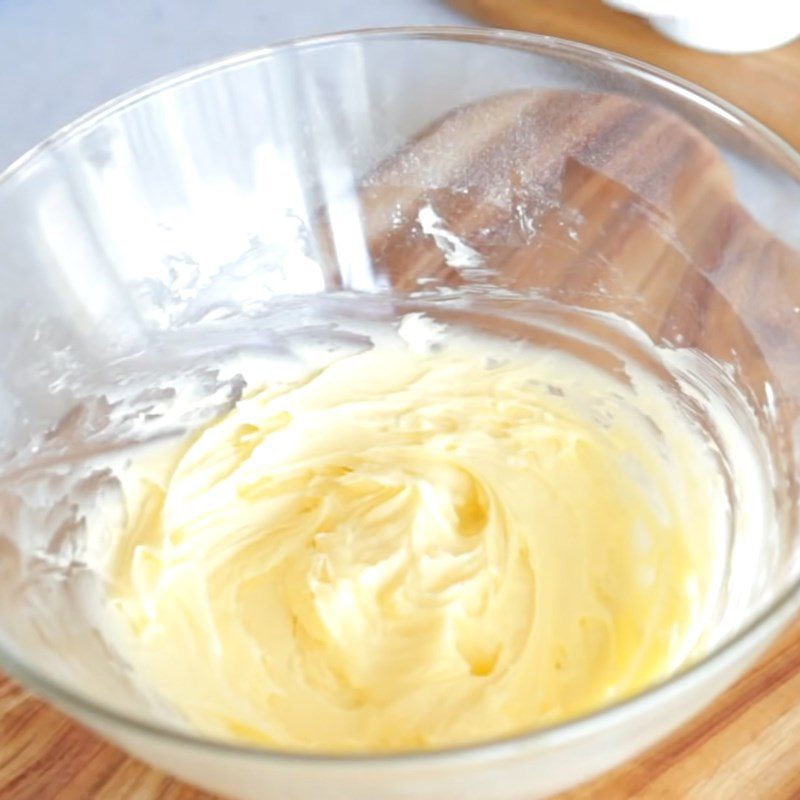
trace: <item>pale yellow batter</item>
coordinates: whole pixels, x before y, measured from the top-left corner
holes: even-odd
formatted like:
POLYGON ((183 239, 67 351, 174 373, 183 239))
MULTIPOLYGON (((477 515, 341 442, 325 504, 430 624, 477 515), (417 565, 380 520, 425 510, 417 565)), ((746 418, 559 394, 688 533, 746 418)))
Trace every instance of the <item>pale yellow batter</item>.
POLYGON ((126 486, 133 523, 119 542, 112 569, 113 603, 126 628, 122 646, 143 680, 202 732, 266 745, 322 751, 379 751, 446 746, 504 735, 570 717, 636 691, 674 670, 696 646, 708 602, 721 483, 703 441, 653 384, 640 379, 635 389, 562 354, 522 346, 499 362, 495 345, 454 340, 440 352, 426 354, 394 342, 338 361, 298 382, 258 389, 189 442, 139 460, 126 486))

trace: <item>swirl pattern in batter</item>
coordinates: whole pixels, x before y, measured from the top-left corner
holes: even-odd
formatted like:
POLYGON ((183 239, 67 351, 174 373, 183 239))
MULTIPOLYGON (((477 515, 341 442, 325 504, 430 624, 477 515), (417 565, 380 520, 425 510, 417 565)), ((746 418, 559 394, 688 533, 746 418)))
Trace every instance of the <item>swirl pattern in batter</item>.
POLYGON ((495 345, 454 341, 435 353, 388 343, 339 360, 298 380, 254 390, 229 413, 181 445, 140 460, 128 485, 131 523, 117 546, 112 569, 112 604, 124 623, 126 653, 144 681, 203 732, 276 747, 321 751, 387 751, 448 746, 501 736, 571 717, 635 692, 673 671, 696 646, 709 589, 722 484, 703 440, 652 381, 629 386, 562 353, 525 346, 500 359, 495 345))

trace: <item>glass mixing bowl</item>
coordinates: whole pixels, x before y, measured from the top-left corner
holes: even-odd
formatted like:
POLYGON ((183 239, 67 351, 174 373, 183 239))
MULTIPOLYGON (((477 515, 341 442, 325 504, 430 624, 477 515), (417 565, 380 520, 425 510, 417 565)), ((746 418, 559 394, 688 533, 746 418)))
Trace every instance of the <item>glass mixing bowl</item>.
POLYGON ((796 519, 800 346, 800 158, 748 116, 699 89, 633 60, 558 39, 487 30, 406 29, 347 33, 263 49, 190 70, 115 101, 61 131, 15 163, 0 180, 0 664, 9 674, 129 752, 198 786, 235 798, 534 798, 586 780, 649 746, 706 705, 749 666, 797 610, 800 550, 796 519), (319 313, 328 301, 365 317, 389 318, 420 308, 522 336, 578 311, 570 331, 600 330, 609 347, 633 352, 643 335, 685 367, 682 379, 701 410, 735 422, 736 402, 697 381, 692 365, 714 362, 744 403, 760 456, 745 448, 727 454, 736 484, 722 590, 707 653, 658 686, 587 716, 499 741, 430 752, 359 756, 287 753, 210 740, 192 732, 144 693, 95 622, 106 588, 86 538, 107 536, 120 521, 106 501, 118 488, 111 470, 96 467, 96 457, 136 443, 191 430, 234 403, 243 386, 218 366, 245 352, 280 351, 331 334, 319 313))

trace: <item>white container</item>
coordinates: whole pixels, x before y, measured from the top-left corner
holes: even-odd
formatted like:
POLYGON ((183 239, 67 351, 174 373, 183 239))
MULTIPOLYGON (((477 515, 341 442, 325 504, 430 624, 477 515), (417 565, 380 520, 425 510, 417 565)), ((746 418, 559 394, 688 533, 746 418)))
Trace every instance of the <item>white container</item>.
POLYGON ((764 0, 760 2, 715 0, 696 0, 692 2, 677 0, 605 0, 607 5, 647 18, 654 29, 680 44, 702 50, 721 53, 743 53, 769 50, 790 42, 800 35, 800 4, 794 0, 764 0))

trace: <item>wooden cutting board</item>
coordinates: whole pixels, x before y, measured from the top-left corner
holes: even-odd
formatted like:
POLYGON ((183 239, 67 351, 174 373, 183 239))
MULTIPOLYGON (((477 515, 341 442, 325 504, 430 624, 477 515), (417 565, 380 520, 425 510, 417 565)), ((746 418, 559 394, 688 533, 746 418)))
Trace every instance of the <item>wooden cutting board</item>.
MULTIPOLYGON (((513 287, 542 286, 556 294, 575 292, 602 307, 617 297, 645 293, 653 313, 638 315, 635 302, 624 309, 655 337, 699 345, 724 357, 732 345, 740 355, 753 354, 754 379, 775 366, 760 362, 755 341, 736 319, 727 301, 748 297, 760 336, 798 341, 800 333, 795 307, 800 305, 800 261, 797 254, 762 230, 736 202, 729 174, 718 152, 699 133, 668 114, 621 98, 550 92, 511 94, 456 113, 428 129, 408 152, 386 162, 363 189, 368 244, 375 262, 394 284, 408 289, 420 279, 458 283, 463 277, 433 240, 416 229, 422 204, 434 206, 443 225, 487 257, 487 266, 502 271, 513 287), (762 299, 759 286, 782 287, 762 299), (511 188, 498 203, 495 190, 511 188), (438 189, 424 190, 434 175, 438 189), (531 183, 543 191, 528 192, 531 183)), ((629 798, 683 798, 781 800, 800 797, 800 621, 785 634, 755 669, 696 719, 654 750, 564 797, 573 800, 629 798)), ((141 765, 0 677, 0 797, 4 800, 197 800, 210 797, 141 765)), ((781 373, 800 393, 800 366, 791 347, 781 373)))
MULTIPOLYGON (((800 622, 787 632, 754 669, 703 714, 659 746, 613 772, 564 796, 558 800, 784 800, 800 798, 800 622)), ((0 796, 4 800, 216 800, 130 758, 0 676, 0 796)))
POLYGON ((452 5, 484 24, 500 28, 516 29, 576 40, 628 55, 658 66, 703 86, 748 112, 776 132, 796 148, 800 150, 800 38, 778 49, 762 53, 739 55, 724 55, 705 53, 678 45, 655 32, 646 21, 638 17, 611 9, 600 0, 450 0, 452 5))

